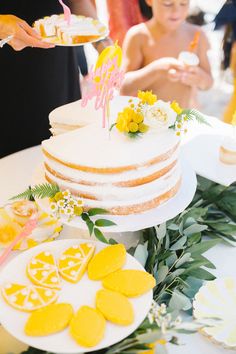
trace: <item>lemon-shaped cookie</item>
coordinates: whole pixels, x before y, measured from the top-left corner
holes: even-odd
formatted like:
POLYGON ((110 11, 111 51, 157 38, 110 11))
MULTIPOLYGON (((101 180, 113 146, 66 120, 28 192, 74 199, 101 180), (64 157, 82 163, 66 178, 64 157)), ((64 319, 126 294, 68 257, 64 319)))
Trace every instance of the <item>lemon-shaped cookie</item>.
POLYGON ((48 251, 43 251, 33 257, 27 265, 27 274, 30 279, 34 284, 44 286, 49 288, 53 288, 58 289, 61 287, 60 279, 55 259, 52 253, 48 251))
POLYGON ((97 309, 101 312, 106 319, 116 324, 123 325, 130 325, 134 320, 134 312, 133 307, 130 301, 123 295, 119 293, 106 289, 102 289, 97 292, 96 297, 96 305, 97 309))
POLYGON ((106 323, 105 319, 100 312, 88 306, 82 306, 78 311, 71 321, 70 326, 70 333, 77 343, 82 346, 87 347, 92 347, 96 345, 103 339, 105 331, 105 327, 106 323))
POLYGON ((94 244, 90 243, 85 243, 81 244, 76 244, 64 251, 58 262, 59 271, 62 277, 67 281, 75 283, 79 281, 83 275, 87 268, 88 263, 94 254, 95 248, 94 244))
POLYGON ((99 280, 105 277, 109 274, 118 270, 125 264, 126 260, 126 252, 125 248, 123 244, 115 244, 117 245, 112 245, 105 248, 99 252, 93 257, 88 266, 88 275, 91 280, 99 280))
POLYGON ((144 271, 140 270, 120 270, 107 276, 103 281, 103 286, 108 289, 119 292, 124 295, 129 297, 133 297, 141 295, 147 292, 155 287, 156 283, 155 278, 150 274, 144 271))
POLYGON ((25 328, 25 333, 30 336, 44 336, 59 332, 65 329, 69 324, 72 318, 73 314, 73 309, 71 305, 67 303, 60 303, 58 304, 52 304, 45 307, 39 310, 33 312, 29 317, 26 323, 25 328))
POLYGON ((56 301, 58 296, 58 290, 50 289, 43 287, 31 285, 25 285, 14 283, 10 283, 2 287, 2 293, 3 297, 8 304, 13 307, 19 310, 28 312, 29 311, 33 311, 39 309, 52 303, 56 301))

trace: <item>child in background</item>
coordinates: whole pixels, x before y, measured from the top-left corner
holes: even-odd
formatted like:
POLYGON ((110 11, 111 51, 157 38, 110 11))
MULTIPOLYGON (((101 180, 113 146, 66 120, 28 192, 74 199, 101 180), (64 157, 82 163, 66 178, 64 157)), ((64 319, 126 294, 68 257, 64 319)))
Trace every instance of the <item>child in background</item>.
POLYGON ((196 26, 185 22, 188 15, 189 5, 189 0, 146 0, 147 4, 152 7, 153 17, 148 21, 133 27, 128 31, 123 45, 125 78, 121 90, 121 94, 128 95, 136 95, 138 89, 143 90, 151 90, 156 94, 158 98, 167 101, 176 100, 182 107, 196 107, 196 89, 207 90, 212 86, 213 82, 207 52, 209 48, 208 40, 203 32, 196 26), (199 65, 186 65, 177 58, 182 51, 187 51, 199 31, 200 34, 198 42, 194 49, 195 53, 199 59, 199 65))

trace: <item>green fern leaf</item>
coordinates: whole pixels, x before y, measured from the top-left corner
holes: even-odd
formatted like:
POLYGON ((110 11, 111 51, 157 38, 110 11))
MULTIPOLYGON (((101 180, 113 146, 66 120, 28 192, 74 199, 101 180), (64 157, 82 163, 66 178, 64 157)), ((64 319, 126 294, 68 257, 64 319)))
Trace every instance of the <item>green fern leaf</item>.
POLYGON ((35 185, 32 189, 32 193, 34 197, 41 199, 48 197, 54 197, 56 193, 60 191, 59 186, 55 184, 43 183, 44 184, 35 185))
POLYGON ((60 191, 59 187, 55 184, 43 183, 44 184, 35 185, 32 189, 29 185, 29 188, 25 191, 13 197, 9 200, 22 199, 34 200, 35 197, 39 199, 42 199, 48 197, 54 197, 56 193, 60 191))
POLYGON ((23 199, 34 200, 31 187, 28 188, 28 189, 21 193, 17 195, 10 198, 10 200, 23 199))
POLYGON ((187 119, 190 120, 195 120, 200 124, 204 124, 210 126, 211 126, 207 121, 202 113, 201 113, 195 109, 191 109, 189 110, 184 110, 181 115, 186 115, 187 119))

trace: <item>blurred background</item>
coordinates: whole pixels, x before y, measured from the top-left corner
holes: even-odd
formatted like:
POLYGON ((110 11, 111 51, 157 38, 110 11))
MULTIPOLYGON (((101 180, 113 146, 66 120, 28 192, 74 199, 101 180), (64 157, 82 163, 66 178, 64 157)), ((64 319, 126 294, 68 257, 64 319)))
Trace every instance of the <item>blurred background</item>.
MULTIPOLYGON (((209 57, 215 82, 214 83, 214 87, 208 91, 199 92, 199 99, 201 111, 208 115, 215 116, 222 120, 223 112, 231 97, 233 92, 233 78, 230 68, 225 71, 221 70, 222 50, 222 42, 224 33, 224 29, 214 31, 214 18, 225 2, 225 0, 191 0, 191 9, 190 16, 194 16, 198 20, 200 25, 207 35, 210 42, 211 48, 209 52, 209 57)), ((102 0, 95 0, 99 19, 107 26, 109 21, 106 1, 102 0)), ((85 52, 89 68, 96 61, 97 53, 92 46, 89 44, 85 46, 85 52)), ((83 78, 82 80, 82 89, 83 87, 83 78)))

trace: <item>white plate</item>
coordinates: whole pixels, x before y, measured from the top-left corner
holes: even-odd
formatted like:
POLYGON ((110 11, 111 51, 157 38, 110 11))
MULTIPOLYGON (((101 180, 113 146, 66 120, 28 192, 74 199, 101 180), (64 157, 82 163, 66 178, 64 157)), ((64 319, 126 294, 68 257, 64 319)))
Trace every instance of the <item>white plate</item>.
MULTIPOLYGON (((26 313, 16 310, 7 304, 0 295, 0 322, 8 332, 22 342, 39 349, 51 352, 71 354, 76 353, 88 352, 101 349, 112 345, 122 340, 131 334, 142 322, 145 318, 150 308, 152 300, 152 291, 149 292, 139 297, 130 299, 135 311, 135 319, 133 324, 128 326, 120 326, 107 322, 105 336, 103 340, 96 346, 91 348, 85 348, 78 345, 70 336, 68 329, 53 335, 42 337, 31 337, 24 334, 24 326, 29 315, 26 313)), ((56 241, 40 245, 24 252, 9 262, 0 274, 0 286, 6 282, 16 282, 24 284, 32 284, 26 275, 26 266, 32 257, 42 251, 49 250, 58 258, 65 249, 75 244, 84 243, 84 240, 72 239, 56 241)), ((95 294, 102 286, 100 281, 90 281, 86 273, 81 280, 76 284, 72 284, 63 280, 58 302, 69 302, 73 307, 76 312, 81 305, 95 306, 95 294)), ((143 268, 135 258, 127 254, 127 260, 124 269, 136 269, 143 270, 143 268)), ((96 242, 96 252, 107 246, 99 242, 96 242)))
POLYGON ((206 284, 200 288, 199 292, 196 295, 193 304, 193 315, 197 320, 201 320, 205 318, 212 319, 216 318, 220 320, 215 322, 211 327, 206 327, 201 330, 201 332, 213 341, 222 345, 229 349, 236 349, 236 318, 235 314, 236 300, 236 283, 235 278, 220 278, 213 281, 206 282, 206 284))
POLYGON ((219 151, 221 143, 224 139, 224 135, 214 134, 203 134, 197 136, 192 140, 185 144, 183 151, 184 157, 188 160, 192 167, 196 172, 199 175, 222 185, 228 186, 236 181, 236 165, 229 165, 222 163, 219 159, 219 151))
MULTIPOLYGON (((157 207, 148 211, 138 214, 132 214, 123 216, 105 215, 104 218, 114 221, 117 225, 115 226, 103 228, 104 233, 109 232, 134 232, 160 224, 174 217, 183 211, 191 202, 194 196, 197 186, 197 182, 195 173, 189 164, 184 160, 181 161, 182 175, 182 180, 180 189, 174 197, 157 207)), ((67 218, 62 216, 61 219, 64 224, 81 229, 86 230, 87 228, 86 224, 81 218, 75 217, 69 223, 67 218)), ((47 182, 44 177, 43 168, 39 167, 36 171, 33 177, 33 181, 32 185, 39 184, 47 182)), ((47 198, 43 199, 37 199, 38 205, 45 211, 50 213, 49 203, 47 198)), ((100 216, 96 218, 102 218, 100 216)))
POLYGON ((99 37, 95 39, 90 41, 82 42, 74 44, 61 42, 57 37, 51 37, 43 38, 43 41, 49 43, 53 44, 57 46, 68 47, 74 47, 83 46, 90 43, 94 43, 99 41, 105 38, 109 35, 109 31, 108 30, 103 33, 99 37))

